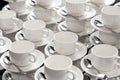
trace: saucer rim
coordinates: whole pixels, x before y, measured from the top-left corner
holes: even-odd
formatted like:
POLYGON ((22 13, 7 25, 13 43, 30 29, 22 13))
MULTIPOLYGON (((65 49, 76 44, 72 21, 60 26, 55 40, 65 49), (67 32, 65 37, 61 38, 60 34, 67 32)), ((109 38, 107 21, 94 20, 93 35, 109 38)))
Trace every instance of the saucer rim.
POLYGON ((0 38, 4 39, 6 43, 3 47, 4 47, 4 51, 3 49, 1 50, 0 51, 0 55, 7 51, 8 49, 9 51, 9 48, 12 43, 12 42, 9 38, 2 36, 0 36, 0 38))
MULTIPOLYGON (((92 53, 89 53, 89 54, 82 58, 79 64, 81 66, 82 70, 89 74, 90 75, 94 77, 98 76, 96 75, 98 74, 94 74, 96 73, 96 70, 93 74, 93 72, 90 72, 94 70, 91 69, 91 70, 86 67, 85 66, 83 60, 88 57, 92 56, 92 53)), ((110 74, 108 73, 112 71, 120 70, 120 68, 117 67, 117 65, 116 65, 116 69, 114 70, 112 70, 108 72, 107 71, 106 73, 110 74)), ((118 76, 118 74, 116 75, 109 75, 108 78, 113 78, 118 76)), ((120 72, 118 72, 119 73, 120 75, 120 72)), ((105 73, 105 72, 104 72, 104 73, 105 73)))
MULTIPOLYGON (((74 61, 79 60, 87 54, 87 48, 83 43, 79 42, 77 42, 78 46, 81 47, 78 45, 82 45, 81 49, 82 48, 83 49, 79 51, 74 54, 70 55, 65 55, 72 59, 72 61, 74 61), (77 56, 74 55, 80 55, 80 56, 75 57, 77 56), (82 51, 83 51, 83 52, 82 53, 82 51), (82 54, 80 54, 80 53, 81 53, 82 54)), ((49 53, 48 48, 50 45, 53 45, 53 42, 52 42, 47 45, 46 46, 44 49, 45 56, 50 56, 52 55, 49 53), (50 55, 49 55, 49 54, 50 54, 50 55)), ((62 54, 57 54, 60 55, 62 54)))
MULTIPOLYGON (((75 73, 73 74, 76 74, 77 78, 77 79, 74 80, 83 80, 84 76, 83 75, 82 70, 81 70, 77 67, 74 65, 72 65, 71 71, 72 69, 75 73), (79 74, 78 75, 78 73, 79 73, 79 74)), ((39 72, 44 72, 44 66, 40 68, 35 72, 34 77, 35 80, 39 80, 36 78, 39 72)), ((48 79, 43 79, 46 80, 48 79)))
MULTIPOLYGON (((88 35, 95 31, 95 29, 90 26, 88 26, 86 27, 84 31, 80 32, 81 33, 77 32, 79 33, 75 33, 79 36, 83 36, 88 35), (85 31, 86 30, 92 30, 88 32, 86 31, 85 31)), ((64 21, 60 23, 57 27, 59 31, 64 31, 61 29, 61 25, 64 24, 66 25, 66 21, 64 21)), ((67 29, 66 31, 68 31, 68 26, 67 26, 66 30, 67 29)))
MULTIPOLYGON (((89 19, 95 16, 97 13, 95 9, 91 7, 91 10, 87 13, 94 13, 90 16, 88 17, 87 18, 85 13, 84 16, 82 18, 78 18, 83 20, 88 19, 89 19)), ((64 18, 67 18, 65 16, 61 14, 61 9, 65 9, 65 6, 61 7, 58 11, 57 9, 58 16, 59 15, 64 18)), ((86 12, 87 12, 87 11, 86 10, 86 12)))
MULTIPOLYGON (((44 62, 45 58, 45 55, 40 51, 36 49, 32 52, 31 53, 35 52, 34 55, 35 53, 38 60, 34 63, 31 63, 30 65, 23 67, 19 67, 25 72, 29 72, 35 70, 41 66, 44 62), (36 55, 41 55, 42 57, 41 61, 39 58, 40 57, 36 55), (30 68, 32 69, 27 69, 30 68), (35 66, 32 66, 33 65, 35 66)), ((0 61, 3 68, 9 71, 18 73, 19 72, 16 67, 15 68, 12 64, 11 66, 5 64, 3 60, 3 59, 5 55, 9 55, 9 52, 5 52, 7 53, 4 53, 1 57, 0 61)))
MULTIPOLYGON (((33 42, 37 48, 38 47, 43 46, 47 44, 51 41, 52 41, 52 36, 53 38, 54 32, 52 30, 45 28, 50 31, 47 32, 49 32, 49 36, 46 38, 44 40, 44 37, 41 43, 41 41, 35 42, 37 43, 33 42), (49 39, 49 40, 48 41, 48 39, 49 39)), ((22 30, 21 30, 17 32, 15 36, 15 40, 18 41, 20 40, 18 40, 18 36, 20 33, 24 34, 22 30)), ((24 37, 23 41, 25 39, 24 37)))

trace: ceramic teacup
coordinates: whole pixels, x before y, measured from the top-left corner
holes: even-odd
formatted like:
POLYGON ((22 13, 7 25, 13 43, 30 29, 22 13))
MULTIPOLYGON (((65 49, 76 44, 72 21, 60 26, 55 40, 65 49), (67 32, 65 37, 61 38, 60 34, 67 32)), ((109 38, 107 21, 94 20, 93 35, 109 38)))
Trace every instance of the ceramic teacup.
POLYGON ((53 55, 49 57, 45 60, 44 64, 45 66, 45 68, 44 68, 47 79, 48 80, 67 80, 67 77, 69 80, 69 74, 72 74, 73 78, 73 79, 70 80, 74 80, 75 77, 74 73, 75 72, 71 70, 72 65, 72 61, 69 57, 61 55, 53 55))
POLYGON ((71 55, 75 53, 75 48, 76 50, 75 46, 76 48, 76 44, 78 40, 78 38, 77 34, 73 33, 74 32, 70 32, 66 31, 68 32, 59 32, 55 34, 53 39, 54 41, 54 47, 56 51, 60 54, 65 55, 71 55))
POLYGON ((78 20, 71 17, 67 17, 65 18, 66 22, 66 26, 67 25, 69 30, 75 32, 79 33, 83 31, 84 31, 86 22, 85 20, 78 20))
POLYGON ((102 42, 106 44, 108 44, 115 45, 119 43, 120 35, 120 34, 111 33, 107 33, 105 32, 99 31, 99 37, 102 42))
MULTIPOLYGON (((56 0, 34 0, 36 3, 46 7, 48 7, 52 5, 57 5, 55 4, 54 4, 56 0)), ((59 0, 57 0, 57 1, 58 1, 59 0)))
POLYGON ((51 9, 44 9, 39 7, 35 7, 34 10, 34 16, 37 18, 42 20, 46 22, 47 21, 49 21, 54 17, 55 11, 54 11, 51 9))
POLYGON ((72 15, 75 16, 80 16, 84 15, 86 8, 86 6, 87 0, 66 0, 66 4, 65 7, 67 11, 67 13, 72 15))
POLYGON ((25 1, 19 1, 21 2, 17 2, 9 3, 10 8, 18 13, 21 13, 26 11, 27 5, 26 6, 25 1))
POLYGON ((23 31, 24 37, 28 40, 33 42, 37 42, 42 40, 42 38, 46 37, 48 34, 48 29, 44 28, 46 27, 46 23, 44 21, 40 20, 31 20, 24 22, 23 27, 23 31))
POLYGON ((91 50, 92 56, 93 54, 92 62, 93 66, 97 69, 101 71, 110 71, 116 68, 116 64, 118 66, 120 66, 119 59, 120 61, 120 57, 118 55, 118 49, 116 47, 106 44, 98 44, 100 45, 95 45, 91 50))
POLYGON ((19 19, 16 18, 16 12, 12 10, 2 10, 4 11, 0 11, 0 29, 5 31, 10 30, 12 30, 16 25, 17 27, 18 22, 19 24, 19 19))
POLYGON ((116 6, 106 6, 102 8, 101 13, 102 11, 101 18, 102 20, 104 25, 109 28, 114 29, 120 28, 120 21, 119 23, 120 17, 120 8, 116 6))
POLYGON ((10 59, 11 61, 18 66, 26 66, 30 64, 30 63, 34 63, 36 60, 36 56, 35 55, 31 53, 35 48, 34 43, 30 42, 31 41, 22 40, 20 41, 16 41, 11 44, 10 53, 9 51, 10 59))

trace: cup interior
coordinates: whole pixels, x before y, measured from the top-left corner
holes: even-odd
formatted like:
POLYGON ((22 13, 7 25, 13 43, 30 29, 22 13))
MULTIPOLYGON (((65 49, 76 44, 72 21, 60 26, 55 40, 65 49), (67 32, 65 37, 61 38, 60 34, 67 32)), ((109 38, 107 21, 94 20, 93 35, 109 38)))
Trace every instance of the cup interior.
POLYGON ((72 60, 68 57, 61 55, 55 55, 48 57, 45 61, 45 66, 50 69, 55 70, 64 70, 69 69, 72 65, 72 60))
POLYGON ((16 17, 16 12, 12 10, 2 10, 4 11, 0 11, 0 19, 4 19, 2 20, 7 19, 8 19, 16 17))
POLYGON ((102 44, 98 45, 95 45, 97 46, 93 47, 91 51, 93 55, 94 55, 101 58, 109 58, 116 57, 118 55, 118 51, 116 47, 106 44, 102 44))
POLYGON ((20 41, 17 41, 13 42, 11 46, 10 51, 17 54, 22 54, 29 53, 33 51, 35 47, 34 48, 34 43, 33 43, 29 41, 24 40, 20 41))
POLYGON ((62 43, 70 43, 77 42, 78 38, 78 37, 75 33, 71 32, 59 32, 55 34, 54 39, 56 41, 62 43))
POLYGON ((23 24, 23 28, 29 30, 33 31, 34 30, 41 30, 41 28, 45 28, 46 25, 44 21, 40 20, 29 20, 31 21, 27 21, 23 24))

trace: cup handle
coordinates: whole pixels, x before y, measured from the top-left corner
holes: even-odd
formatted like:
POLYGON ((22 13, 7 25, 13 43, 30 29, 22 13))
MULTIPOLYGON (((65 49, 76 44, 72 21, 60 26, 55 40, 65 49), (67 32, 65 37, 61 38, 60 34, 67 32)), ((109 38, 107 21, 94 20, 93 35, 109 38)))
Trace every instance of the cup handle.
POLYGON ((116 63, 115 61, 115 64, 120 67, 120 57, 118 55, 115 59, 116 63))
POLYGON ((22 22, 23 21, 17 18, 12 18, 13 22, 14 25, 17 26, 18 26, 18 24, 24 23, 22 22))
POLYGON ((4 39, 0 38, 0 46, 4 46, 6 43, 4 39))
POLYGON ((43 36, 41 37, 45 38, 49 36, 49 29, 46 28, 42 30, 43 34, 43 36))
POLYGON ((85 6, 86 6, 85 11, 89 12, 89 10, 90 12, 92 8, 91 8, 89 3, 86 3, 85 6))
POLYGON ((35 63, 36 61, 36 55, 35 54, 31 54, 30 52, 29 57, 30 59, 29 60, 30 62, 35 63))
POLYGON ((76 75, 74 74, 75 72, 71 70, 67 71, 68 74, 72 74, 72 78, 68 76, 68 79, 71 80, 76 80, 76 75))

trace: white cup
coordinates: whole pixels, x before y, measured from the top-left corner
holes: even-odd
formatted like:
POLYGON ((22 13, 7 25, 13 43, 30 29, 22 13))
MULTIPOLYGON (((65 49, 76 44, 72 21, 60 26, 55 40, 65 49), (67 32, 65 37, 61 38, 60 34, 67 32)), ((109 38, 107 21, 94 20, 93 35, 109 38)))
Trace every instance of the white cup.
POLYGON ((120 8, 116 6, 105 6, 107 7, 103 7, 101 11, 102 15, 101 17, 103 22, 105 26, 109 28, 114 29, 120 28, 120 21, 119 23, 120 17, 120 8))
POLYGON ((18 13, 21 13, 26 11, 27 5, 26 6, 25 1, 19 1, 21 2, 17 2, 9 3, 10 9, 11 9, 18 13))
POLYGON ((49 21, 54 17, 55 11, 54 11, 51 9, 44 9, 39 7, 35 7, 34 10, 34 16, 37 18, 46 22, 47 21, 49 21))
POLYGON ((54 42, 54 47, 56 51, 60 54, 65 55, 70 55, 75 53, 75 49, 77 41, 78 41, 78 37, 77 34, 73 33, 74 32, 70 32, 66 31, 68 32, 59 32, 54 35, 54 40, 53 38, 54 42))
POLYGON ((99 31, 99 37, 100 39, 103 43, 108 44, 115 45, 119 43, 120 35, 120 34, 108 33, 103 32, 99 31))
POLYGON ((68 27, 68 28, 70 31, 79 33, 83 31, 84 31, 86 22, 84 21, 86 20, 78 20, 70 17, 66 17, 65 20, 66 20, 66 24, 68 27))
POLYGON ((37 42, 42 40, 42 38, 46 37, 48 33, 48 29, 44 28, 46 27, 46 23, 44 21, 40 20, 31 20, 24 22, 23 26, 23 30, 24 36, 27 40, 34 42, 37 42))
POLYGON ((93 66, 97 69, 101 71, 110 71, 114 69, 115 69, 116 65, 118 66, 119 65, 120 67, 120 63, 118 62, 120 59, 120 57, 118 57, 118 49, 116 47, 106 44, 101 44, 94 46, 91 50, 92 56, 93 54, 92 62, 93 66))
POLYGON ((30 63, 34 63, 36 58, 34 54, 31 54, 31 53, 35 48, 34 43, 33 43, 29 41, 23 40, 21 41, 16 41, 11 44, 10 53, 9 53, 11 61, 18 66, 26 66, 30 64, 30 63))
POLYGON ((66 4, 65 7, 67 11, 67 13, 72 15, 75 16, 79 16, 84 15, 86 8, 86 6, 87 0, 66 0, 66 4))
POLYGON ((0 11, 0 29, 5 31, 13 29, 16 25, 17 27, 18 22, 19 24, 19 19, 16 18, 16 12, 12 10, 2 10, 4 11, 0 11))
MULTIPOLYGON (((34 0, 36 3, 45 6, 45 7, 48 7, 52 5, 56 5, 56 4, 54 4, 56 2, 56 0, 34 0)), ((57 0, 57 1, 59 1, 57 0)))
POLYGON ((75 80, 74 77, 75 77, 74 73, 75 72, 71 70, 72 65, 72 61, 69 57, 61 55, 53 55, 49 57, 45 60, 44 64, 45 66, 45 68, 44 68, 47 79, 48 80, 67 80, 68 77, 69 79, 69 74, 71 73, 73 77, 74 78, 69 80, 75 80))

